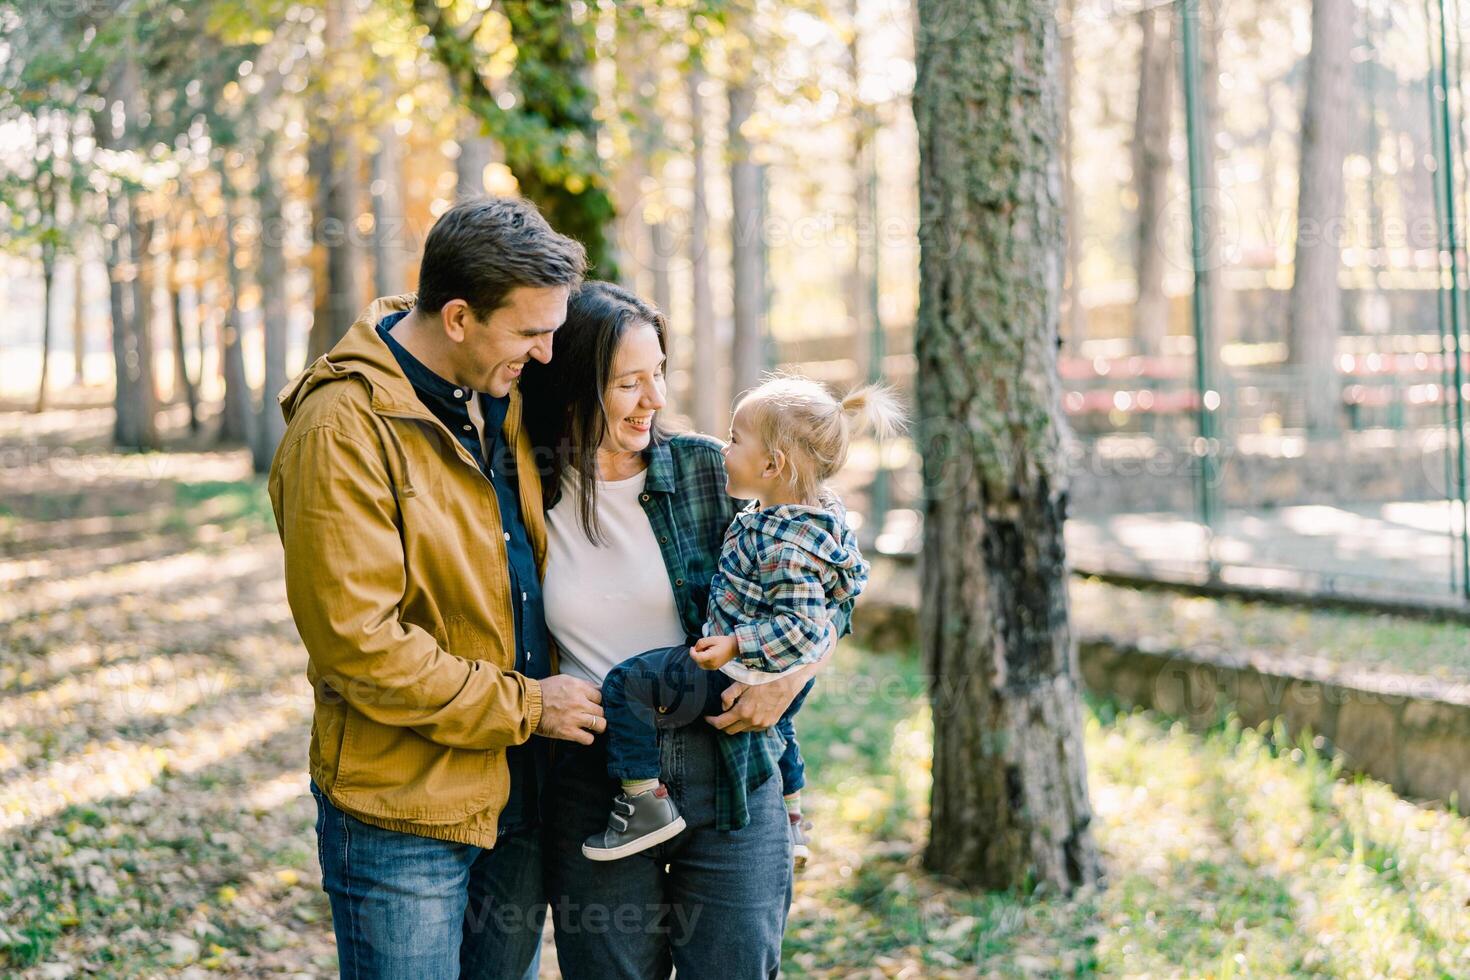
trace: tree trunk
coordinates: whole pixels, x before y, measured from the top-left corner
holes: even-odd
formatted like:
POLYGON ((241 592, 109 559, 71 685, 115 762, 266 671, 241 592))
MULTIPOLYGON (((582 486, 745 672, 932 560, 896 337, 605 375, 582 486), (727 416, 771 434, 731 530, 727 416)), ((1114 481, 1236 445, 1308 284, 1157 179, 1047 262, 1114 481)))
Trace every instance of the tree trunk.
MULTIPOLYGON (((261 228, 259 268, 264 342, 264 376, 261 402, 254 433, 253 464, 256 473, 267 473, 285 428, 285 421, 276 397, 287 384, 286 353, 288 337, 289 307, 286 286, 287 279, 284 246, 286 231, 280 186, 272 169, 277 146, 274 135, 267 135, 261 145, 257 191, 261 228)), ((400 206, 390 213, 401 213, 400 206)), ((400 272, 399 291, 403 288, 400 272)))
POLYGON ((132 259, 136 268, 132 280, 132 308, 134 315, 132 330, 137 358, 137 385, 132 393, 138 404, 138 417, 143 420, 143 449, 156 450, 160 447, 157 414, 159 410, 159 397, 153 374, 153 236, 154 219, 137 206, 136 197, 133 205, 128 209, 132 216, 129 232, 132 238, 132 259))
POLYGON ((627 107, 623 115, 627 144, 625 152, 619 154, 613 187, 613 201, 617 215, 617 264, 623 285, 636 293, 643 293, 646 286, 638 280, 649 270, 651 262, 664 261, 666 257, 650 254, 650 233, 645 216, 643 184, 649 174, 650 160, 657 142, 655 131, 659 126, 647 93, 656 87, 657 47, 647 42, 648 26, 644 18, 615 14, 616 43, 615 58, 619 88, 626 93, 627 107))
POLYGON ((1306 429, 1312 435, 1331 435, 1337 432, 1341 398, 1335 358, 1342 316, 1338 283, 1344 199, 1343 165, 1348 141, 1350 53, 1355 12, 1351 0, 1314 0, 1312 12, 1312 47, 1307 64, 1306 94, 1302 120, 1294 278, 1290 298, 1290 360, 1303 391, 1306 429))
POLYGON ((85 261, 81 252, 80 239, 74 245, 73 268, 74 283, 73 290, 73 310, 72 331, 73 353, 73 385, 79 387, 85 385, 86 311, 85 278, 85 261))
MULTIPOLYGON (((120 449, 147 450, 159 448, 155 414, 156 398, 153 387, 151 331, 143 270, 147 259, 143 247, 147 237, 144 217, 140 212, 138 195, 120 187, 108 193, 108 211, 112 234, 107 239, 106 259, 109 273, 114 361, 116 369, 114 443, 120 449)), ((124 153, 137 148, 136 118, 141 91, 137 59, 125 48, 108 83, 106 106, 93 117, 99 145, 124 153), (114 119, 120 120, 120 127, 114 127, 114 119)))
POLYGON ((850 125, 852 138, 850 178, 851 182, 851 216, 853 232, 853 247, 845 284, 847 315, 851 325, 856 381, 870 376, 873 348, 871 335, 875 312, 871 307, 870 299, 875 294, 870 285, 871 270, 867 267, 868 251, 864 246, 864 225, 869 220, 868 181, 870 142, 876 137, 869 108, 860 98, 861 58, 857 0, 848 0, 846 14, 849 24, 847 82, 850 87, 852 104, 850 125))
POLYGON ((1065 28, 1060 41, 1061 76, 1062 156, 1063 205, 1066 234, 1066 260, 1064 274, 1063 320, 1067 328, 1063 332, 1064 340, 1074 355, 1080 354, 1082 344, 1087 338, 1087 316, 1080 297, 1080 268, 1082 260, 1082 213, 1074 175, 1075 147, 1072 113, 1075 96, 1075 0, 1063 0, 1065 28))
POLYGON ((693 167, 689 247, 691 264, 693 365, 690 381, 695 428, 704 433, 719 433, 726 406, 720 375, 725 360, 719 347, 714 314, 708 250, 709 244, 705 154, 704 109, 700 88, 706 76, 702 68, 697 63, 689 69, 687 83, 691 131, 691 151, 693 167))
POLYGON ((1134 313, 1134 340, 1140 354, 1159 355, 1168 332, 1168 302, 1164 292, 1165 254, 1165 210, 1171 166, 1169 146, 1172 117, 1172 80, 1179 67, 1173 56, 1172 13, 1166 8, 1151 8, 1137 15, 1141 31, 1139 78, 1133 140, 1133 174, 1137 208, 1137 234, 1135 242, 1136 303, 1134 313))
POLYGON ((322 136, 310 142, 307 157, 312 189, 312 249, 309 263, 311 268, 313 304, 313 318, 308 337, 307 361, 312 362, 328 351, 336 341, 331 328, 331 292, 328 274, 328 247, 323 229, 328 217, 328 189, 333 178, 331 143, 322 136))
POLYGON ((224 394, 218 438, 221 443, 251 445, 252 400, 245 372, 242 337, 242 322, 240 305, 243 289, 243 276, 239 261, 239 245, 236 239, 238 197, 230 183, 222 161, 221 166, 222 196, 224 200, 226 257, 229 292, 226 314, 222 321, 219 343, 224 381, 224 394))
POLYGON ((755 91, 748 76, 729 88, 728 145, 732 210, 731 229, 733 314, 731 391, 738 393, 756 386, 765 365, 764 346, 765 253, 762 233, 764 224, 762 174, 760 166, 752 157, 752 147, 741 127, 754 111, 755 91))
POLYGON ((37 386, 37 396, 34 408, 35 413, 43 412, 46 406, 47 388, 53 321, 52 302, 55 277, 56 249, 54 245, 47 244, 42 246, 42 315, 41 362, 37 386))
MULTIPOLYGON (((324 130, 309 153, 309 165, 315 172, 317 187, 314 241, 324 252, 324 274, 317 277, 318 285, 308 356, 312 360, 331 349, 346 333, 363 306, 366 290, 362 279, 363 261, 356 223, 362 200, 362 161, 356 138, 345 115, 352 101, 344 91, 334 103, 338 108, 323 122, 324 130)), ((325 49, 339 59, 350 49, 354 14, 354 0, 329 0, 326 6, 325 49)), ((348 70, 339 63, 338 75, 348 70)))
POLYGON ((496 159, 496 149, 494 141, 481 133, 482 122, 476 117, 466 112, 461 114, 458 140, 459 154, 455 159, 456 175, 456 201, 485 195, 486 191, 484 175, 487 167, 496 159))
POLYGON ((113 441, 120 448, 140 448, 144 441, 142 430, 143 420, 136 415, 137 401, 132 391, 136 383, 132 303, 126 276, 130 275, 127 254, 128 228, 131 218, 126 195, 119 191, 109 191, 107 205, 109 229, 103 232, 104 260, 108 277, 112 348, 114 358, 115 386, 114 398, 115 414, 113 441))
POLYGON ((999 9, 962 0, 920 0, 914 108, 920 140, 921 286, 916 338, 919 441, 924 454, 925 518, 922 582, 921 640, 932 682, 934 745, 931 839, 924 858, 927 868, 991 890, 1036 887, 1061 895, 1098 880, 1101 865, 1092 834, 1079 707, 1079 667, 1069 623, 1063 524, 1068 500, 1056 356, 1063 240, 1059 193, 1058 55, 1054 4, 1048 0, 1017 0, 999 9))
POLYGON ((374 221, 373 249, 374 265, 374 288, 377 296, 394 295, 408 291, 406 238, 407 226, 402 189, 402 146, 391 122, 386 122, 377 129, 379 148, 372 158, 371 193, 374 221))
MULTIPOLYGON (((175 384, 177 389, 183 393, 188 411, 188 425, 190 434, 197 434, 200 428, 199 417, 198 394, 188 368, 183 312, 181 271, 182 267, 182 240, 185 222, 189 220, 187 215, 181 215, 173 230, 170 252, 170 269, 168 279, 173 347, 175 363, 175 384)), ((198 306, 196 301, 195 310, 197 316, 198 306)))

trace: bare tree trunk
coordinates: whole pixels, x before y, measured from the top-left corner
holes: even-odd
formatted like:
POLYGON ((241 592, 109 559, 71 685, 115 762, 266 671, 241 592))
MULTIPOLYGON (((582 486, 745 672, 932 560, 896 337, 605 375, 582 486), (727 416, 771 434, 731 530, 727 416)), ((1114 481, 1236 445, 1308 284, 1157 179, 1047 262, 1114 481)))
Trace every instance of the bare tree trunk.
POLYGON ((391 122, 386 122, 377 129, 379 148, 372 158, 371 193, 374 218, 373 252, 375 293, 379 296, 395 295, 407 291, 407 260, 406 237, 408 231, 402 191, 402 147, 391 122))
MULTIPOLYGON (((1238 230, 1224 225, 1227 214, 1218 177, 1216 136, 1220 123, 1219 47, 1223 26, 1223 0, 1202 0, 1199 6, 1199 58, 1200 62, 1199 117, 1196 121, 1199 144, 1203 150, 1201 158, 1205 229, 1205 263, 1210 272, 1205 281, 1208 308, 1212 311, 1211 334, 1217 346, 1228 333, 1234 320, 1226 306, 1231 294, 1224 287, 1223 270, 1230 258, 1227 252, 1227 244, 1238 230)), ((1208 350, 1204 356, 1216 365, 1211 370, 1211 377, 1220 377, 1216 350, 1208 350)))
POLYGON ((221 162, 221 187, 224 200, 226 257, 229 292, 227 312, 222 322, 219 343, 224 381, 224 395, 218 439, 222 443, 251 445, 252 399, 245 372, 242 337, 243 328, 240 305, 243 289, 243 276, 239 261, 239 244, 236 239, 239 199, 221 162))
POLYGON ((109 304, 115 377, 114 407, 115 411, 113 441, 120 448, 137 448, 143 443, 142 420, 135 415, 137 402, 131 389, 136 385, 132 298, 126 278, 130 274, 127 255, 128 229, 131 219, 126 195, 119 191, 109 192, 107 205, 109 229, 103 233, 104 257, 109 282, 109 304))
MULTIPOLYGON (((348 120, 343 117, 352 101, 344 91, 335 102, 336 116, 325 121, 325 131, 310 155, 310 163, 315 165, 320 209, 315 217, 315 241, 325 249, 325 274, 322 293, 318 293, 308 355, 313 359, 330 350, 345 334, 361 309, 365 296, 361 253, 356 226, 362 200, 360 151, 348 120)), ((350 48, 356 6, 352 0, 327 0, 324 37, 329 55, 341 58, 350 48)))
POLYGON ((1137 208, 1137 234, 1135 243, 1136 301, 1134 313, 1134 339, 1140 353, 1156 355, 1162 351, 1164 337, 1168 335, 1168 302, 1164 292, 1166 209, 1170 163, 1169 147, 1172 118, 1172 80, 1177 68, 1173 53, 1171 25, 1174 17, 1168 8, 1150 8, 1137 15, 1141 31, 1139 80, 1133 140, 1133 171, 1137 208))
POLYGON ((86 310, 85 279, 85 262, 81 249, 80 237, 74 246, 73 265, 73 308, 72 331, 73 353, 73 385, 79 387, 85 384, 86 310))
MULTIPOLYGON (((144 244, 147 238, 146 218, 141 212, 139 195, 120 188, 109 193, 108 208, 111 231, 106 252, 111 292, 112 333, 116 372, 114 444, 123 449, 148 450, 160 447, 155 418, 156 400, 153 384, 152 345, 144 271, 147 260, 144 244)), ((94 128, 101 146, 126 152, 137 148, 135 121, 142 95, 137 60, 125 49, 108 84, 107 106, 96 114, 94 128), (121 118, 121 128, 114 128, 114 117, 121 118)))
POLYGON ((286 354, 288 339, 289 312, 284 245, 286 231, 280 184, 273 170, 277 148, 274 135, 267 135, 261 146, 257 193, 262 231, 259 260, 264 342, 264 375, 262 396, 254 434, 253 461, 255 473, 267 473, 285 428, 285 420, 276 399, 287 383, 286 354))
POLYGON ((693 362, 691 381, 695 427, 701 432, 712 433, 721 431, 726 404, 720 377, 724 361, 719 345, 714 313, 708 251, 709 244, 705 154, 704 109, 700 88, 706 74, 697 64, 689 69, 687 90, 690 111, 693 176, 689 248, 691 261, 693 362))
POLYGON ((158 402, 155 369, 156 350, 153 341, 153 293, 155 266, 152 253, 156 221, 144 207, 135 207, 130 228, 136 272, 132 282, 136 316, 134 327, 137 340, 139 383, 135 392, 141 413, 151 419, 155 416, 158 402))
POLYGON ((924 859, 927 868, 991 890, 1035 885, 1053 895, 1097 882, 1101 863, 1092 833, 1079 707, 1079 669, 1069 622, 1064 530, 1067 484, 1056 360, 1063 239, 1059 192, 1058 58, 1054 2, 1033 0, 995 7, 958 0, 919 0, 914 110, 920 139, 921 286, 916 338, 919 441, 926 461, 921 640, 932 682, 934 745, 931 837, 924 859))
POLYGON ((172 339, 175 363, 175 385, 184 395, 188 412, 188 425, 190 434, 197 434, 200 428, 199 417, 198 394, 188 366, 183 312, 182 293, 183 285, 180 278, 180 271, 183 267, 182 256, 182 241, 185 224, 190 220, 187 214, 181 214, 172 231, 168 285, 170 300, 172 339))
POLYGON ((310 143, 307 156, 312 189, 312 250, 310 259, 313 293, 313 318, 308 337, 307 362, 314 361, 329 350, 335 341, 331 327, 331 291, 328 269, 328 254, 330 250, 323 229, 329 218, 328 201, 328 189, 333 178, 332 149, 330 142, 324 138, 317 138, 310 143))
POLYGON ((652 264, 652 294, 655 305, 668 315, 672 305, 672 285, 669 273, 669 264, 677 247, 676 237, 666 221, 659 221, 648 226, 650 246, 654 256, 652 264))
POLYGON ((462 113, 459 125, 460 133, 457 139, 459 154, 455 161, 456 173, 456 200, 481 196, 487 193, 484 176, 487 168, 496 158, 496 145, 492 138, 481 134, 481 120, 466 111, 462 113))
POLYGON ((765 292, 765 256, 762 233, 764 224, 762 174, 760 166, 752 157, 752 148, 741 128, 754 111, 755 91, 748 76, 729 88, 728 146, 732 208, 732 303, 733 317, 731 390, 739 394, 757 385, 765 364, 764 296, 765 292))
POLYGON ((49 243, 42 246, 42 314, 41 363, 37 386, 37 396, 34 408, 35 413, 43 412, 46 406, 48 373, 52 340, 53 316, 52 303, 56 261, 56 247, 49 243))
POLYGON ((861 71, 857 0, 848 0, 846 12, 849 24, 847 80, 851 92, 852 164, 850 169, 853 248, 845 284, 847 312, 852 331, 852 350, 859 380, 870 375, 872 352, 871 334, 874 314, 869 301, 873 293, 869 281, 872 270, 867 268, 867 253, 863 241, 865 219, 868 215, 867 155, 870 151, 869 141, 875 138, 868 106, 862 102, 860 92, 861 71))
POLYGON ((653 131, 656 125, 646 91, 655 85, 656 47, 646 40, 647 25, 645 19, 620 14, 616 16, 616 37, 615 58, 619 86, 626 94, 628 108, 624 115, 628 146, 618 161, 612 189, 617 218, 616 259, 622 283, 637 294, 645 289, 639 279, 660 256, 649 256, 650 243, 643 202, 643 184, 649 172, 649 160, 656 141, 653 131))
POLYGON ((1087 316, 1080 297, 1080 268, 1082 260, 1082 217, 1074 173, 1074 129, 1072 119, 1075 83, 1075 0, 1062 0, 1065 28, 1060 40, 1061 78, 1061 107, 1063 143, 1062 156, 1063 205, 1066 234, 1066 260, 1064 272, 1063 321, 1066 326, 1063 335, 1073 354, 1080 353, 1081 345, 1087 338, 1087 316))
POLYGON ((1308 58, 1306 92, 1301 131, 1297 236, 1290 304, 1290 362, 1299 373, 1305 400, 1305 422, 1309 434, 1330 435, 1337 431, 1341 400, 1335 360, 1342 315, 1338 276, 1341 254, 1341 219, 1344 200, 1343 167, 1351 119, 1349 102, 1350 56, 1355 9, 1350 0, 1314 0, 1312 11, 1312 49, 1308 58))

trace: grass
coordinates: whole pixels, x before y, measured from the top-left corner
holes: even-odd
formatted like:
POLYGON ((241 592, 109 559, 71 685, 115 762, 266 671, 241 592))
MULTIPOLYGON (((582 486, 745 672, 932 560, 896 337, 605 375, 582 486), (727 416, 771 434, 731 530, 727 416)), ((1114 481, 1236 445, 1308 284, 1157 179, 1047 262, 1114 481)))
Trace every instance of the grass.
MULTIPOLYGON (((60 587, 6 622, 10 641, 0 649, 0 872, 0 976, 336 975, 327 902, 318 885, 313 818, 302 762, 310 709, 262 483, 237 470, 233 479, 156 483, 143 492, 104 487, 45 505, 49 519, 134 518, 129 535, 104 527, 95 558, 90 542, 25 542, 20 562, 45 561, 55 566, 26 589, 60 587)), ((1107 887, 1064 899, 986 893, 922 870, 932 742, 921 667, 912 654, 873 654, 850 645, 821 680, 799 723, 809 766, 808 808, 816 826, 812 867, 798 884, 784 952, 791 977, 1267 976, 1452 977, 1470 960, 1470 823, 1448 811, 1411 805, 1371 780, 1348 781, 1310 738, 1291 742, 1280 729, 1246 729, 1230 715, 1201 735, 1157 714, 1124 712, 1104 699, 1083 706, 1090 789, 1107 887)), ((1150 635, 1164 643, 1214 642, 1455 671, 1468 659, 1465 628, 1138 593, 1084 582, 1072 586, 1079 629, 1150 635)), ((41 516, 17 505, 16 526, 34 527, 41 516)))
POLYGON ((1436 623, 1389 615, 1368 615, 1346 611, 1309 610, 1229 599, 1205 598, 1161 591, 1134 590, 1091 579, 1074 579, 1069 589, 1075 628, 1079 636, 1104 634, 1128 643, 1153 642, 1165 647, 1214 648, 1226 651, 1257 650, 1288 657, 1316 658, 1329 664, 1372 667, 1459 681, 1470 676, 1470 626, 1454 623, 1436 623))
POLYGON ((1372 780, 1343 781, 1339 762, 1323 756, 1312 739, 1289 741, 1281 728, 1244 729, 1232 714, 1202 735, 1151 712, 1125 713, 1106 700, 1088 701, 1084 711, 1090 787, 1107 873, 1106 888, 1064 900, 984 893, 924 874, 921 859, 931 751, 918 663, 913 657, 848 650, 803 711, 800 728, 809 766, 808 798, 820 844, 810 873, 800 881, 786 948, 786 968, 792 976, 1243 976, 1452 977, 1470 960, 1470 822, 1442 809, 1415 806, 1372 780))

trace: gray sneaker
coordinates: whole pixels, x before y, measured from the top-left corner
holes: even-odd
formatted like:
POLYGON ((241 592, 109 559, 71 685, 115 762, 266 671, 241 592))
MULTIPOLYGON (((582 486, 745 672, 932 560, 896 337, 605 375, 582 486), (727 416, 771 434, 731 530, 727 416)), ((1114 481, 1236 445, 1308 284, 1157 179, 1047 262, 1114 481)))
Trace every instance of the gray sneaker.
POLYGON ((810 822, 804 821, 799 812, 788 813, 789 829, 793 852, 793 864, 794 872, 799 873, 804 871, 810 855, 809 844, 804 831, 811 828, 810 822))
POLYGON ((638 853, 670 839, 685 829, 686 824, 664 785, 660 784, 657 788, 631 797, 621 793, 615 798, 606 829, 586 839, 581 847, 583 855, 593 861, 613 861, 638 853))

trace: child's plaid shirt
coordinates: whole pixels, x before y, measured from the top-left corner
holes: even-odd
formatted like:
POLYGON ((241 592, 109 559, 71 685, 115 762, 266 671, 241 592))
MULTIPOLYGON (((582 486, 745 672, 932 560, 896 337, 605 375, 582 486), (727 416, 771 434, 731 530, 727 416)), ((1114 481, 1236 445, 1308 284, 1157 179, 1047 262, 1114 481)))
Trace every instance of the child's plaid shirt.
POLYGON ((825 645, 822 641, 834 611, 860 594, 866 584, 870 567, 862 558, 840 502, 831 494, 822 497, 822 506, 783 505, 761 508, 754 502, 739 513, 728 528, 712 583, 704 635, 734 635, 738 645, 738 662, 756 671, 777 672, 819 659, 825 645))

